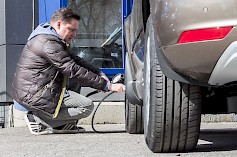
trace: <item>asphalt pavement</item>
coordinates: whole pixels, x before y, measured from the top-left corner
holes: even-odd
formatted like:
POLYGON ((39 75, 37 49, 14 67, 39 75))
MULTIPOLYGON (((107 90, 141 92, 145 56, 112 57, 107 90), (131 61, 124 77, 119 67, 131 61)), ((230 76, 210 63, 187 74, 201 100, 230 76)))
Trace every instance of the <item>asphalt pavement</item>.
POLYGON ((201 127, 200 138, 197 147, 193 152, 185 153, 152 153, 147 147, 144 139, 144 135, 140 134, 131 134, 125 133, 125 126, 122 124, 116 124, 96 125, 95 128, 101 131, 109 131, 113 130, 122 131, 119 133, 94 133, 90 125, 84 125, 87 131, 82 134, 62 134, 40 135, 39 136, 31 135, 27 127, 23 127, 5 128, 0 130, 0 138, 1 142, 0 147, 0 157, 29 157, 33 156, 38 157, 89 157, 154 157, 171 157, 175 156, 192 157, 237 157, 237 125, 236 121, 231 123, 202 123, 201 127))

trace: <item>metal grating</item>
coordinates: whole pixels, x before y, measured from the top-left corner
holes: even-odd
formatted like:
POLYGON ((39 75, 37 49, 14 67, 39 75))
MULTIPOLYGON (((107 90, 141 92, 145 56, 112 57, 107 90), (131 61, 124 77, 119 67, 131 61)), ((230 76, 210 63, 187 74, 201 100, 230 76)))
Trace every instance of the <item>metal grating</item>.
POLYGON ((0 128, 12 127, 13 125, 13 110, 12 105, 10 105, 7 103, 1 103, 0 106, 0 128))

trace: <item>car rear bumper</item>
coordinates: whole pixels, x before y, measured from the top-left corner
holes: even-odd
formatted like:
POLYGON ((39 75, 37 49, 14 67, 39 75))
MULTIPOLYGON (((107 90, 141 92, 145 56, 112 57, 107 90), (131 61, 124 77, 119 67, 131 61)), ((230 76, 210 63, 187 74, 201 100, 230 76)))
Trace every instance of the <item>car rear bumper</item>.
POLYGON ((221 56, 214 68, 212 73, 208 82, 211 85, 223 85, 232 82, 237 81, 237 71, 236 73, 237 65, 237 41, 233 41, 235 42, 231 43, 221 56))
MULTIPOLYGON (((160 48, 164 60, 167 60, 168 66, 176 72, 180 74, 185 76, 190 77, 190 79, 196 80, 205 84, 215 85, 220 84, 226 83, 228 82, 219 83, 213 80, 213 77, 210 82, 211 74, 218 78, 218 75, 212 73, 217 63, 222 56, 223 58, 223 53, 228 53, 225 51, 230 51, 229 49, 233 47, 231 43, 235 43, 237 31, 237 27, 234 27, 227 36, 223 39, 219 40, 207 41, 197 42, 193 42, 185 44, 177 44, 166 46, 160 48)), ((176 78, 170 78, 175 79, 176 78)))

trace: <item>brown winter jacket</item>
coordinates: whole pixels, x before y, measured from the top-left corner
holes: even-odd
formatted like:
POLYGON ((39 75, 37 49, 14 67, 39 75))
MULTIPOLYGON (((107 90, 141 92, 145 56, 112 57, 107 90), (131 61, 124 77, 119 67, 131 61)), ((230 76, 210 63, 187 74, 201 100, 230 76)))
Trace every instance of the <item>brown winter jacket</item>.
POLYGON ((13 84, 13 97, 16 101, 24 106, 33 110, 38 109, 45 111, 51 114, 53 114, 57 105, 62 89, 63 76, 76 79, 81 85, 90 87, 98 89, 104 89, 107 82, 103 78, 99 76, 100 70, 96 68, 77 56, 73 56, 66 51, 67 48, 65 43, 62 40, 55 36, 47 34, 40 34, 28 41, 24 48, 19 61, 16 68, 16 72, 14 76, 13 84), (41 89, 47 85, 49 85, 52 80, 52 87, 47 87, 46 92, 42 94, 41 89), (35 98, 36 93, 40 95, 38 98, 35 98))

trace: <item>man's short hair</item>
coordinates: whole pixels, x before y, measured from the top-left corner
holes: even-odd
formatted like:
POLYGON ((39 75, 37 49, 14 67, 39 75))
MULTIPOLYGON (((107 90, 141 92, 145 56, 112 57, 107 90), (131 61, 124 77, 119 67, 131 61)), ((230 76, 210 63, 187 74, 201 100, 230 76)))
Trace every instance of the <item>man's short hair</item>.
POLYGON ((75 19, 79 21, 80 20, 80 16, 76 13, 74 13, 71 9, 67 8, 61 8, 55 12, 52 16, 51 21, 50 19, 50 24, 52 24, 59 20, 63 20, 61 21, 68 23, 72 20, 70 19, 75 19))

